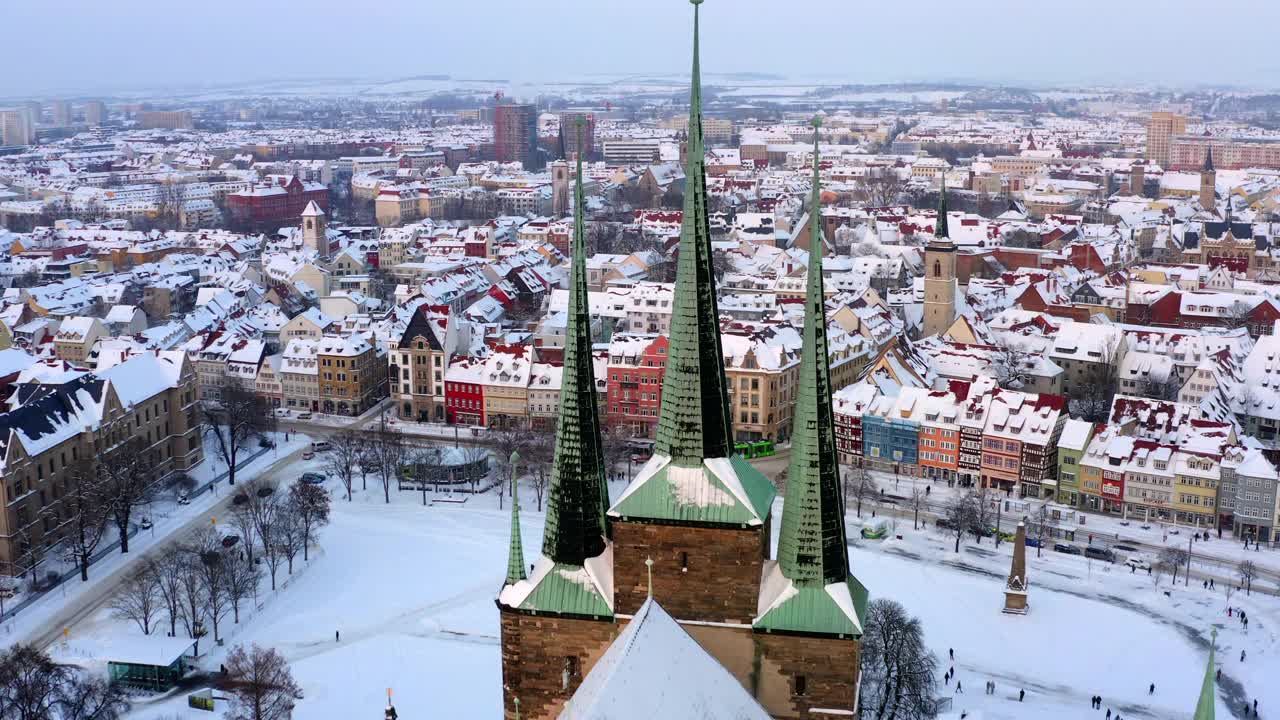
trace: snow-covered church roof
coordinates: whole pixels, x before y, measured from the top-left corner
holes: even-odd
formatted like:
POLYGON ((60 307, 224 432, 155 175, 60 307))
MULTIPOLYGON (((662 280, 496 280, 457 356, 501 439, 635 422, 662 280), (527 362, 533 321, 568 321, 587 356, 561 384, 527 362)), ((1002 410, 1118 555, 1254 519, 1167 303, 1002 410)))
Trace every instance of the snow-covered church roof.
POLYGON ((703 720, 766 720, 770 717, 738 681, 700 646, 650 597, 589 673, 560 716, 560 720, 648 720, 654 718, 699 718, 703 720))

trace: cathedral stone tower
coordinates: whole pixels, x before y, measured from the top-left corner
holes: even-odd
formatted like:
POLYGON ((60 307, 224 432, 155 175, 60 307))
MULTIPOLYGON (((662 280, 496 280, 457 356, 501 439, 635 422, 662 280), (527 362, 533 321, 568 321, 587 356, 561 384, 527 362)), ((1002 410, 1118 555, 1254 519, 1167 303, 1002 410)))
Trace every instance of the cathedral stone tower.
POLYGON ((955 247, 949 238, 947 219, 946 187, 944 179, 941 190, 934 238, 925 248, 925 262, 923 336, 927 337, 944 333, 955 320, 955 297, 958 290, 955 269, 955 247))
MULTIPOLYGON (((812 223, 802 351, 787 498, 783 508, 777 561, 771 559, 772 508, 777 492, 770 481, 734 451, 730 391, 725 376, 708 222, 698 47, 699 0, 689 0, 694 6, 694 46, 683 221, 659 426, 653 455, 607 511, 608 503, 591 371, 584 242, 573 245, 561 407, 542 555, 526 578, 516 510, 506 579, 497 602, 501 615, 505 718, 555 719, 623 627, 650 603, 657 603, 774 718, 852 716, 857 712, 860 650, 868 593, 850 573, 838 476, 827 349, 820 223, 812 223)), ((581 169, 575 195, 577 237, 583 237, 581 169)), ((820 194, 815 131, 814 203, 820 194)))
MULTIPOLYGON (((585 242, 575 242, 572 248, 567 331, 564 351, 561 399, 541 555, 526 579, 518 523, 518 501, 513 497, 512 539, 506 580, 497 600, 500 613, 505 718, 555 718, 617 633, 614 621, 611 547, 605 513, 609 503, 595 392, 585 261, 585 242)), ((581 158, 575 191, 575 236, 585 238, 581 158)))
POLYGON ((1199 203, 1204 210, 1212 211, 1216 206, 1216 172, 1213 162, 1211 147, 1206 150, 1205 162, 1200 173, 1199 203))
MULTIPOLYGON (((753 624, 758 648, 758 696, 769 711, 777 717, 809 717, 815 708, 855 711, 860 683, 860 645, 868 596, 866 589, 850 572, 831 402, 832 392, 828 354, 820 224, 812 222, 801 355, 788 480, 778 543, 777 560, 766 561, 758 616, 753 624)), ((815 118, 813 193, 815 208, 819 198, 818 124, 815 118)))

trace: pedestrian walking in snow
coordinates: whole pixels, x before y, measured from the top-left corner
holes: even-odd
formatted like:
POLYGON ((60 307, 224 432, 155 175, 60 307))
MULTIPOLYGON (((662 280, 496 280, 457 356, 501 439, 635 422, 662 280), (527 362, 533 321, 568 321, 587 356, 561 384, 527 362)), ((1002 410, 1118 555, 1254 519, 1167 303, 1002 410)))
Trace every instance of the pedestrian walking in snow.
POLYGON ((948 672, 944 672, 944 684, 949 684, 950 676, 949 670, 948 672))
POLYGON ((1020 688, 1019 693, 1019 702, 1023 702, 1025 695, 1025 690, 1020 688))
POLYGON ((336 630, 335 631, 335 642, 340 642, 340 631, 336 630))
POLYGON ((1221 681, 1221 670, 1220 668, 1216 670, 1215 676, 1215 680, 1219 682, 1221 681))
POLYGON ((1215 586, 1214 579, 1210 577, 1209 584, 1210 589, 1215 589, 1215 586))
POLYGON ((1202 585, 1204 589, 1208 589, 1208 581, 1206 580, 1202 582, 1202 585))
POLYGON ((949 654, 950 660, 954 661, 954 650, 953 648, 949 648, 949 654))
POLYGON ((957 681, 956 690, 956 694, 963 694, 962 685, 961 681, 957 681))
POLYGON ((1149 695, 1154 695, 1155 685, 1153 682, 1149 687, 1149 695))
POLYGON ((1242 664, 1245 660, 1246 656, 1246 651, 1242 649, 1240 657, 1240 661, 1242 664))
POLYGON ((1109 707, 1106 711, 1106 720, 1110 720, 1112 713, 1111 709, 1109 707))

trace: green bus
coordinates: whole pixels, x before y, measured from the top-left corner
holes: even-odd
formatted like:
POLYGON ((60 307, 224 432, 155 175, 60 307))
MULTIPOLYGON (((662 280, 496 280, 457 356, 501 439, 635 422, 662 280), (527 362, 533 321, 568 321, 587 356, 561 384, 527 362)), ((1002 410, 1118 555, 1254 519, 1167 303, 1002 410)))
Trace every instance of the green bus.
POLYGON ((736 453, 741 455, 747 459, 751 459, 773 455, 776 451, 773 442, 768 440, 760 440, 762 441, 740 442, 736 442, 734 448, 736 453))

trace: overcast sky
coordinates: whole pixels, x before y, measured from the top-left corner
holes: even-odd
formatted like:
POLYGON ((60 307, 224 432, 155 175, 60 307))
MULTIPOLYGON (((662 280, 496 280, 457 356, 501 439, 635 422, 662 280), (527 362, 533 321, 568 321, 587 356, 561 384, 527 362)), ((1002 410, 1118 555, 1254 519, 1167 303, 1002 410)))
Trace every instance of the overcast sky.
MULTIPOLYGON (((533 80, 579 79, 588 73, 686 72, 688 65, 691 7, 683 0, 169 0, 4 0, 0 13, 6 67, 0 74, 0 96, 51 96, 69 90, 96 92, 180 85, 317 77, 391 78, 440 73, 462 78, 533 80)), ((1280 1, 1256 0, 707 0, 703 6, 703 66, 705 72, 764 72, 836 82, 883 82, 903 80, 970 80, 1029 85, 1076 83, 1139 83, 1166 86, 1229 84, 1253 87, 1280 87, 1280 61, 1271 43, 1280 21, 1280 1)))

